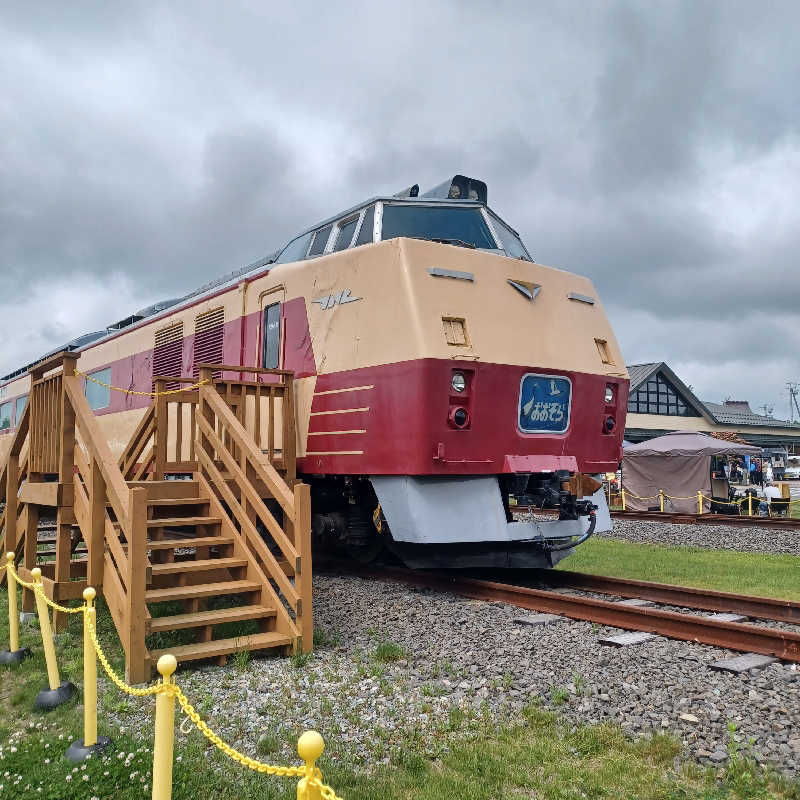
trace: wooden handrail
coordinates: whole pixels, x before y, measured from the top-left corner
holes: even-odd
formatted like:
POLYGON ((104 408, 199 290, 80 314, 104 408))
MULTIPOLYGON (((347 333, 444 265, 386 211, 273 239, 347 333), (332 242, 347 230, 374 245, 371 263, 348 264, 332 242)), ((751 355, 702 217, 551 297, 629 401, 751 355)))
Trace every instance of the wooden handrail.
POLYGON ((146 411, 123 452, 117 462, 120 469, 126 479, 130 479, 130 472, 140 458, 155 430, 155 421, 154 408, 151 404, 146 411))
POLYGON ((104 436, 84 395, 79 379, 73 376, 64 376, 64 388, 75 414, 75 421, 84 443, 89 450, 89 459, 97 462, 104 481, 109 500, 120 524, 127 531, 129 527, 129 489, 104 436))
POLYGON ((294 522, 293 496, 291 491, 275 468, 262 452, 255 447, 250 436, 229 407, 213 388, 202 386, 200 390, 200 404, 206 403, 220 420, 236 443, 245 453, 258 478, 263 481, 272 495, 279 503, 290 521, 294 522))
POLYGON ((52 371, 63 366, 66 360, 75 361, 79 356, 75 353, 67 350, 63 350, 46 358, 32 366, 29 371, 32 380, 38 380, 47 372, 52 371))
POLYGON ((271 369, 239 365, 209 364, 203 363, 197 365, 198 370, 207 370, 257 374, 280 375, 294 375, 293 371, 289 370, 271 369))

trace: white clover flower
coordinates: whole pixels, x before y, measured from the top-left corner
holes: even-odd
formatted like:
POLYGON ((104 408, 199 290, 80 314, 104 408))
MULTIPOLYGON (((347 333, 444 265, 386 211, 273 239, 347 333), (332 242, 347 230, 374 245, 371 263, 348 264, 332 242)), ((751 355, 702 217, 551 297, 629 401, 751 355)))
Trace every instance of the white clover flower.
POLYGON ((82 780, 86 782, 88 782, 89 778, 89 776, 85 774, 82 776, 82 780))
POLYGON ((68 774, 68 775, 65 776, 65 780, 66 782, 70 782, 72 780, 72 776, 68 774))

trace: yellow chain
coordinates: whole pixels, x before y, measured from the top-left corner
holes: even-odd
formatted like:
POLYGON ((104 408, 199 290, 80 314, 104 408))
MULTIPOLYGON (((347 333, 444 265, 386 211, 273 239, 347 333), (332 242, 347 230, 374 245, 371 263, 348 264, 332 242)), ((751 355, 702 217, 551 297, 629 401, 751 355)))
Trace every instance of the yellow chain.
POLYGON ((233 748, 222 740, 207 724, 200 716, 181 689, 175 684, 162 684, 163 688, 171 693, 177 700, 183 712, 195 725, 202 734, 214 745, 232 760, 256 772, 284 777, 306 777, 312 785, 319 786, 322 796, 330 800, 340 800, 332 788, 321 782, 321 771, 316 767, 310 775, 306 767, 292 767, 268 764, 249 757, 233 748))
POLYGON ((17 583, 27 589, 35 591, 36 584, 32 582, 27 582, 20 578, 15 569, 13 565, 7 564, 9 573, 17 583))
POLYGON ((64 607, 48 599, 40 583, 29 583, 20 579, 12 564, 1 567, 8 567, 9 573, 20 585, 32 590, 44 599, 49 606, 65 613, 82 613, 97 657, 112 682, 122 691, 130 696, 143 697, 165 693, 171 695, 177 699, 183 712, 206 738, 232 760, 256 772, 283 777, 306 777, 309 783, 319 788, 322 797, 328 800, 341 800, 331 787, 321 782, 321 771, 316 767, 310 771, 305 767, 293 767, 268 764, 249 757, 224 742, 201 718, 181 689, 175 683, 158 683, 146 688, 138 688, 131 686, 119 677, 111 665, 100 644, 92 615, 87 614, 88 607, 85 603, 77 608, 64 607))
POLYGON ((123 692, 133 696, 140 697, 159 694, 166 689, 165 684, 157 684, 143 689, 133 687, 129 685, 119 677, 111 666, 99 642, 94 621, 90 615, 86 615, 85 618, 91 639, 99 661, 114 684, 123 692))
POLYGON ((75 369, 73 374, 77 377, 82 377, 89 381, 108 389, 130 395, 140 396, 155 397, 167 396, 177 394, 186 391, 190 391, 204 385, 208 384, 210 381, 206 379, 200 381, 190 386, 187 386, 176 389, 159 392, 148 392, 126 389, 108 384, 98 380, 85 373, 75 369))
POLYGON ((13 577, 15 581, 25 588, 31 590, 42 598, 47 605, 61 612, 70 614, 83 613, 85 605, 77 607, 65 607, 49 599, 44 591, 43 586, 39 583, 27 582, 20 578, 13 566, 6 565, 10 567, 9 572, 13 577))

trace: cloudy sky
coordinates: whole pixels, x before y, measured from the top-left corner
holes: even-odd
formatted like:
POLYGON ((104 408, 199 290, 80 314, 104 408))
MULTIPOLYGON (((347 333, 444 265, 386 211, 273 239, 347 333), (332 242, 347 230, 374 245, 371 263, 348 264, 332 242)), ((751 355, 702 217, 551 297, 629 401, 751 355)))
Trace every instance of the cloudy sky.
POLYGON ((500 0, 420 0, 335 3, 203 2, 4 2, 0 17, 0 375, 81 333, 103 327, 156 300, 180 294, 278 248, 293 232, 368 196, 419 182, 424 189, 459 171, 487 180, 490 203, 520 231, 538 261, 590 275, 609 311, 628 364, 663 359, 705 399, 740 398, 775 406, 776 417, 789 414, 784 382, 800 379, 800 201, 800 6, 795 2, 689 0, 685 2, 504 2, 500 0))

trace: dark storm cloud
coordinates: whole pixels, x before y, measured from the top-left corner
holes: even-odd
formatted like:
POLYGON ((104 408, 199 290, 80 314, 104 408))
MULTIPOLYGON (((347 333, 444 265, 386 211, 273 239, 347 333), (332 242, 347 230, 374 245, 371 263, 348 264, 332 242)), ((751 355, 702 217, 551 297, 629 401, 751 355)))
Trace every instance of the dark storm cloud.
POLYGON ((0 15, 0 228, 2 372, 77 333, 101 326, 150 301, 183 292, 272 251, 298 230, 365 197, 418 183, 425 188, 460 170, 487 179, 491 204, 524 236, 538 260, 592 276, 611 316, 628 362, 664 358, 702 387, 702 375, 713 376, 715 395, 742 394, 777 400, 782 383, 800 370, 780 349, 800 346, 798 321, 800 218, 795 196, 800 174, 800 10, 791 2, 583 2, 536 4, 412 0, 404 4, 100 3, 4 3, 0 15))

